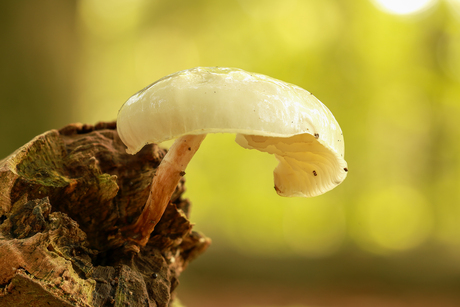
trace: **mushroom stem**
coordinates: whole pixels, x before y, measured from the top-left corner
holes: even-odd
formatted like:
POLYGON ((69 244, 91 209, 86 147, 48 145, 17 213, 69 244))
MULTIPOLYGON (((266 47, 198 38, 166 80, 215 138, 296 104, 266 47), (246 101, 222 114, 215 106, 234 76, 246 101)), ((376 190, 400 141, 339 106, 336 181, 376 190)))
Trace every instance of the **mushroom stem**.
POLYGON ((157 169, 153 178, 148 199, 139 217, 135 223, 122 229, 122 232, 124 236, 142 246, 145 246, 149 239, 152 232, 162 216, 180 179, 183 175, 188 164, 198 149, 206 134, 200 135, 186 135, 177 139, 170 148, 157 169))

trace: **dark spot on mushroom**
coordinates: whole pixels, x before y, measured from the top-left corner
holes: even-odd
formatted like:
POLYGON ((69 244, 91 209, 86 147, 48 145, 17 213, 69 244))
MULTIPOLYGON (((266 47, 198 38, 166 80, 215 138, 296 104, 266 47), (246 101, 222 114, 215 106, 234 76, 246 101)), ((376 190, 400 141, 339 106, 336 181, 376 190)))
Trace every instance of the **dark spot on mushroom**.
POLYGON ((191 147, 188 147, 188 150, 191 151, 191 147))
POLYGON ((180 176, 184 176, 186 173, 183 171, 181 171, 180 174, 180 176))
POLYGON ((344 168, 344 171, 347 172, 348 172, 348 168, 344 168))
POLYGON ((151 277, 154 279, 158 278, 158 274, 154 272, 154 273, 151 274, 151 277))
POLYGON ((317 133, 315 133, 314 136, 317 140, 319 138, 319 134, 317 133))
POLYGON ((317 176, 317 173, 314 169, 313 171, 313 175, 316 176, 317 176))
POLYGON ((278 192, 276 193, 281 193, 281 191, 275 184, 274 189, 278 192))

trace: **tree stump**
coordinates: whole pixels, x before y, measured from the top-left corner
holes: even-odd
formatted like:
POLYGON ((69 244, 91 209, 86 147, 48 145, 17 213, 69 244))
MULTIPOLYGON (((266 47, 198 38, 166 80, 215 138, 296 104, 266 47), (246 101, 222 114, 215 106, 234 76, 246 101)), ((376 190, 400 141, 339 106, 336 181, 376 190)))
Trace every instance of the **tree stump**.
POLYGON ((0 306, 83 306, 87 307, 106 306, 156 306, 160 307, 173 306, 175 301, 174 291, 178 284, 178 277, 190 261, 206 250, 210 243, 209 239, 194 231, 188 217, 190 202, 182 197, 184 190, 184 179, 179 183, 161 220, 156 227, 145 247, 139 247, 122 236, 119 229, 135 221, 139 215, 147 199, 152 178, 166 151, 155 144, 146 146, 136 155, 128 155, 116 131, 116 124, 112 122, 93 125, 71 124, 59 130, 52 130, 36 137, 31 141, 0 162, 0 306))

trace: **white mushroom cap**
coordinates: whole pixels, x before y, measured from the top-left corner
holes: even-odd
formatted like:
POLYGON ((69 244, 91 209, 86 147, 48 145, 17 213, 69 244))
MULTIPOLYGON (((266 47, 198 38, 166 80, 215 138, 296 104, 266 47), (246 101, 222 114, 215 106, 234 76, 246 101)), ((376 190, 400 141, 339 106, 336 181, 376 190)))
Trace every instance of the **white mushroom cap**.
POLYGON ((274 171, 275 187, 279 195, 309 197, 322 194, 332 189, 345 179, 347 172, 347 164, 344 158, 344 144, 342 132, 332 113, 315 97, 309 92, 297 86, 260 74, 250 73, 240 69, 216 67, 211 68, 200 67, 171 74, 161 79, 132 96, 120 109, 117 121, 117 127, 120 137, 127 147, 127 153, 134 154, 148 143, 157 143, 186 135, 194 135, 212 133, 237 133, 236 142, 244 148, 255 149, 273 154, 280 162, 274 171))

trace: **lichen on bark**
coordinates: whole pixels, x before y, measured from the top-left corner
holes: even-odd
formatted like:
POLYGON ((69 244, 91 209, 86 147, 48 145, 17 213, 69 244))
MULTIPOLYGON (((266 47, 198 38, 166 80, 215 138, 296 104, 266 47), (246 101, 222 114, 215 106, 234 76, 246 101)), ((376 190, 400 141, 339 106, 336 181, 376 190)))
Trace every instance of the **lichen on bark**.
POLYGON ((209 239, 194 231, 188 217, 190 202, 182 197, 184 190, 184 179, 179 183, 163 216, 152 234, 146 246, 141 247, 123 237, 120 232, 121 228, 132 223, 139 215, 147 199, 152 178, 166 151, 155 144, 148 145, 136 155, 129 155, 117 134, 115 123, 100 123, 94 126, 78 124, 69 125, 59 130, 52 130, 36 137, 31 141, 0 162, 0 306, 155 306, 162 307, 171 306, 180 273, 185 269, 189 262, 206 250, 210 243, 209 239))

